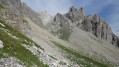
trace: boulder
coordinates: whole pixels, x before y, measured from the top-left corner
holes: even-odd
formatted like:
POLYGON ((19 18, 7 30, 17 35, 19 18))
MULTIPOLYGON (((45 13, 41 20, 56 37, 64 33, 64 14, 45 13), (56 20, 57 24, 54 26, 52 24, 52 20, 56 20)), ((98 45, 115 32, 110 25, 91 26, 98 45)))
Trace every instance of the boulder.
POLYGON ((3 48, 4 46, 3 47, 3 43, 0 39, 0 48, 3 48))

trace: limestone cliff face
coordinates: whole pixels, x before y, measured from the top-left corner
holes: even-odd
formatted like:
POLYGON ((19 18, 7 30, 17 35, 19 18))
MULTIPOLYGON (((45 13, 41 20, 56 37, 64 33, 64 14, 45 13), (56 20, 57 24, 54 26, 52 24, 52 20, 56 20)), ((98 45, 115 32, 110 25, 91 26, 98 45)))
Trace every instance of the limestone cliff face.
POLYGON ((59 27, 62 27, 60 28, 65 27, 69 27, 67 26, 72 27, 78 27, 78 28, 86 31, 92 33, 92 34, 100 39, 104 40, 114 45, 119 46, 119 38, 114 34, 113 33, 111 28, 105 21, 95 14, 94 16, 91 15, 85 16, 84 11, 85 13, 84 8, 77 9, 77 8, 72 7, 68 10, 70 11, 64 15, 58 14, 54 17, 54 20, 52 24, 52 28, 53 26, 55 30, 56 29, 59 27))
POLYGON ((97 37, 101 39, 103 39, 109 42, 110 43, 112 43, 112 31, 108 24, 99 17, 96 15, 92 16, 89 16, 85 17, 84 21, 82 23, 82 29, 88 32, 90 32, 96 36, 97 37))

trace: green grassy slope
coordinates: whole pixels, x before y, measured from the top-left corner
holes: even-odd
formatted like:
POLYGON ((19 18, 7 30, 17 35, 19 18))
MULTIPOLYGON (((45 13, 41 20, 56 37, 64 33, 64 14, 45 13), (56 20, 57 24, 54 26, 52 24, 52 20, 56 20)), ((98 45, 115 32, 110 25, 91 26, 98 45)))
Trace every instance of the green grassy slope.
POLYGON ((44 65, 40 60, 39 62, 38 58, 34 55, 28 50, 24 47, 21 45, 24 44, 31 46, 34 44, 38 47, 42 49, 42 48, 35 43, 31 40, 25 36, 21 33, 10 26, 6 24, 5 23, 4 21, 0 20, 0 40, 3 42, 4 48, 1 48, 0 51, 0 58, 9 57, 15 57, 25 64, 27 67, 30 67, 32 65, 36 65, 40 67, 47 67, 47 65, 44 65), (16 38, 18 39, 13 38, 12 36, 18 37, 16 38), (9 35, 10 34, 12 35, 9 35))

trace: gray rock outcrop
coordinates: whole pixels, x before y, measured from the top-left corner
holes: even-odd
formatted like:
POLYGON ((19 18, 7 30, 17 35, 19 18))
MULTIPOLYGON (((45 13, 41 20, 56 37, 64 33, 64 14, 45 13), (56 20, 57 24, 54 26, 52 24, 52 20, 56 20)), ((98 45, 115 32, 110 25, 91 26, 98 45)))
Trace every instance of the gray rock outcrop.
POLYGON ((112 44, 119 47, 119 39, 113 32, 112 37, 112 44))
POLYGON ((85 17, 84 21, 82 23, 82 29, 88 32, 91 32, 93 34, 97 37, 101 39, 103 39, 109 42, 110 43, 112 43, 112 31, 110 26, 109 28, 109 25, 95 14, 94 16, 89 16, 85 17))
POLYGON ((0 61, 0 67, 24 67, 26 66, 22 64, 22 65, 18 62, 20 61, 15 58, 11 58, 13 57, 9 58, 1 58, 0 61))
POLYGON ((3 47, 3 43, 0 39, 0 48, 3 48, 4 46, 3 47))
POLYGON ((85 16, 84 12, 84 8, 82 7, 79 9, 73 7, 75 6, 72 6, 69 10, 69 12, 64 15, 69 19, 76 25, 80 25, 84 18, 84 14, 85 16))
POLYGON ((48 27, 50 28, 47 28, 53 31, 56 31, 62 28, 70 28, 72 25, 71 20, 70 20, 63 15, 59 13, 57 13, 57 14, 54 18, 53 22, 51 24, 50 23, 48 27))

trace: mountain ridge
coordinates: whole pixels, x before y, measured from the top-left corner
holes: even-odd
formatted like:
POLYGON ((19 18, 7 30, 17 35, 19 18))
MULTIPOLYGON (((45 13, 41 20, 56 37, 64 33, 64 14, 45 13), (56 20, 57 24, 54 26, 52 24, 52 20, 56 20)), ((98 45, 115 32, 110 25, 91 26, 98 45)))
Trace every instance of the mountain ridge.
MULTIPOLYGON (((110 43, 114 45, 119 46, 119 40, 118 36, 115 35, 112 31, 111 27, 103 20, 98 16, 96 14, 93 16, 91 15, 85 16, 85 13, 83 12, 85 12, 83 7, 82 7, 79 9, 78 9, 73 6, 69 9, 69 12, 63 15, 60 14, 62 16, 66 18, 72 22, 66 21, 68 22, 71 24, 68 26, 72 27, 70 26, 72 23, 72 25, 77 27, 81 29, 91 33, 97 37, 110 43)), ((56 24, 55 25, 57 24, 54 22, 58 22, 56 21, 55 20, 56 18, 59 14, 59 12, 54 18, 54 21, 52 21, 56 24)), ((65 23, 66 22, 65 21, 61 22, 59 19, 59 24, 65 23)), ((65 26, 66 24, 63 25, 65 26)), ((60 20, 60 17, 59 18, 60 20)))

